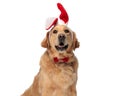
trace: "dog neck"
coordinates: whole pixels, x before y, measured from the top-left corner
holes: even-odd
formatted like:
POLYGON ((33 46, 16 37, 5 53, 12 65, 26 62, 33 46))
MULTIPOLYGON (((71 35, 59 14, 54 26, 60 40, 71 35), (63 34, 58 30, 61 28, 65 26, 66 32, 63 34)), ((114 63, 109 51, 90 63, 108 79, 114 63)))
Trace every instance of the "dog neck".
POLYGON ((51 60, 55 63, 67 63, 71 62, 72 59, 70 59, 74 57, 74 53, 71 51, 69 54, 67 51, 61 52, 53 50, 49 50, 51 49, 47 50, 48 53, 51 60))

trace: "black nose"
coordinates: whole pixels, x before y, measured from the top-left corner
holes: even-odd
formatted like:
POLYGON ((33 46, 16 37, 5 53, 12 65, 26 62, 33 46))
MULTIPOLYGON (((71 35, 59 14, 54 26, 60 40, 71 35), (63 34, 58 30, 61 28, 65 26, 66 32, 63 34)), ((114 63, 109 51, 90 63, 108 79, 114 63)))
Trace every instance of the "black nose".
POLYGON ((65 35, 63 34, 59 34, 58 38, 60 42, 64 42, 65 38, 65 35))

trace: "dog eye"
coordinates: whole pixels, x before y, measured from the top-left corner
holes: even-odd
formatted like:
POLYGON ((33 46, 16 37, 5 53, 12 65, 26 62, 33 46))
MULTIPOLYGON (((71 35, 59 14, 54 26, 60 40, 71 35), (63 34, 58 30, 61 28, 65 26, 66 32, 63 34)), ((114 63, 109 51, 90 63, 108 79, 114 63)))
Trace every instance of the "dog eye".
POLYGON ((57 34, 55 33, 59 32, 57 30, 53 30, 53 33, 57 34))
POLYGON ((63 31, 66 33, 69 33, 69 30, 67 29, 63 31))

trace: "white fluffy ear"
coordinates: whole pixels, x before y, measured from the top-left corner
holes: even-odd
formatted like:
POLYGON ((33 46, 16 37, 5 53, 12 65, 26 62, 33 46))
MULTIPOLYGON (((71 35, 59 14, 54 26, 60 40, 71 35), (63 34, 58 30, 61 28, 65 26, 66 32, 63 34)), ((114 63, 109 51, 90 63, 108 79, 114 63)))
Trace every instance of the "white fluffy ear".
POLYGON ((48 19, 47 17, 45 28, 47 30, 51 28, 51 27, 56 25, 58 20, 58 18, 54 17, 49 17, 48 19))

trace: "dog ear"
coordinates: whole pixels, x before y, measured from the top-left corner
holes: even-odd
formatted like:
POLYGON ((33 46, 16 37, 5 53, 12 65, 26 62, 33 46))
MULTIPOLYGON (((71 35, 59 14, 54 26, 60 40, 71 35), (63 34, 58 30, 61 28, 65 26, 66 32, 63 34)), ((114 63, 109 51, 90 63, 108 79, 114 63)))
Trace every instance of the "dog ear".
POLYGON ((48 48, 49 46, 49 32, 47 32, 46 36, 41 43, 41 46, 45 48, 48 48))
POLYGON ((75 32, 73 32, 73 49, 76 50, 74 49, 79 48, 80 44, 77 39, 76 36, 75 32))

